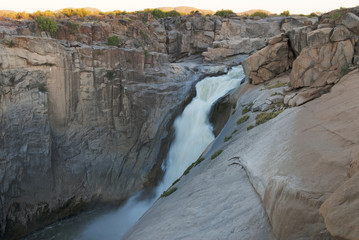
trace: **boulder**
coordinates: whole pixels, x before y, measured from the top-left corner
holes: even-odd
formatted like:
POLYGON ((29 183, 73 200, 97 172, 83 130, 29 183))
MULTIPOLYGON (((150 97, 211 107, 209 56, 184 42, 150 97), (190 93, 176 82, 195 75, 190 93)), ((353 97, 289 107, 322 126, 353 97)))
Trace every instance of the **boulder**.
POLYGON ((308 33, 307 36, 307 42, 308 46, 313 47, 317 47, 322 45, 328 43, 330 39, 330 35, 332 30, 332 28, 322 28, 308 33))
POLYGON ((288 39, 283 39, 282 41, 273 45, 269 45, 249 57, 242 63, 244 71, 249 80, 249 82, 253 84, 258 84, 270 80, 279 74, 288 70, 291 62, 289 55, 288 39))
POLYGON ((323 86, 327 84, 336 82, 341 77, 343 70, 350 64, 351 64, 354 52, 354 48, 352 42, 349 40, 337 42, 328 42, 325 44, 319 45, 320 42, 323 42, 329 38, 328 34, 329 30, 328 28, 324 33, 317 33, 311 34, 310 40, 312 45, 303 50, 293 63, 293 65, 290 77, 291 81, 291 87, 296 88, 310 86, 323 86))
POLYGON ((297 56, 298 56, 304 47, 305 48, 307 45, 307 34, 313 30, 313 27, 307 26, 304 27, 296 28, 288 32, 288 35, 291 47, 296 57, 297 56))
POLYGON ((345 27, 341 25, 340 25, 336 27, 335 27, 330 37, 330 40, 334 42, 347 40, 351 35, 349 30, 345 27))
POLYGON ((348 28, 350 30, 356 34, 359 34, 359 17, 356 15, 350 12, 348 12, 344 17, 342 20, 342 24, 348 28))
POLYGON ((260 38, 243 38, 239 39, 235 39, 219 41, 215 41, 213 44, 213 48, 208 48, 207 51, 201 54, 205 57, 205 61, 213 61, 223 59, 223 58, 239 54, 248 54, 253 52, 264 47, 266 44, 264 39, 260 38))
POLYGON ((322 205, 320 208, 320 212, 324 219, 327 228, 331 235, 343 239, 357 240, 359 235, 359 217, 358 213, 359 205, 359 187, 358 189, 359 181, 359 173, 357 173, 336 190, 322 205))
POLYGON ((327 86, 319 88, 312 88, 304 89, 297 93, 293 93, 288 95, 284 98, 284 103, 290 106, 299 106, 312 100, 319 97, 323 94, 328 93, 331 87, 330 85, 327 86))

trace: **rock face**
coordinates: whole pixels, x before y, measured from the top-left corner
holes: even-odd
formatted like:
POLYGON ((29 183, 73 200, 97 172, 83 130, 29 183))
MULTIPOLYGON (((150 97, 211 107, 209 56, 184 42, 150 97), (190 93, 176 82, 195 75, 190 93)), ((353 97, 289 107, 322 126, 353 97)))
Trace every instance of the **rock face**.
POLYGON ((354 33, 359 35, 359 17, 353 13, 349 12, 343 17, 342 24, 348 28, 350 30, 354 32, 354 33))
POLYGON ((248 78, 250 83, 254 84, 258 84, 272 79, 279 74, 288 70, 291 63, 291 56, 288 45, 288 39, 284 35, 280 35, 273 38, 269 41, 268 46, 248 57, 243 63, 244 72, 248 78))
POLYGON ((340 77, 344 68, 348 68, 352 61, 354 53, 354 47, 352 42, 350 39, 346 40, 346 30, 341 27, 334 30, 330 28, 324 28, 313 31, 307 34, 307 42, 308 46, 302 50, 300 54, 293 63, 293 66, 291 74, 291 86, 295 88, 313 86, 323 86, 327 84, 335 83, 340 77))
POLYGON ((52 39, 29 37, 14 37, 4 39, 4 44, 0 45, 1 118, 0 181, 1 199, 1 236, 15 238, 51 222, 75 212, 84 205, 95 202, 120 202, 133 192, 153 183, 160 170, 161 160, 165 157, 171 137, 170 129, 175 116, 180 112, 196 78, 190 70, 186 70, 179 64, 168 64, 167 55, 149 52, 147 56, 143 50, 134 50, 105 47, 67 47, 52 39))

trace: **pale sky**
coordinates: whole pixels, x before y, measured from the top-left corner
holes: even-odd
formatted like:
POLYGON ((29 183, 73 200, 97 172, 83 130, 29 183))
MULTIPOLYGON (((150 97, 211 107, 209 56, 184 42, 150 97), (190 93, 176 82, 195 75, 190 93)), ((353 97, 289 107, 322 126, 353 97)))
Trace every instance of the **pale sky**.
POLYGON ((342 7, 354 7, 359 5, 359 0, 293 0, 295 1, 287 0, 59 0, 55 1, 49 0, 0 0, 0 10, 9 10, 33 12, 37 10, 57 10, 63 8, 70 7, 74 8, 91 7, 104 11, 117 10, 124 10, 129 11, 142 10, 146 8, 166 7, 187 6, 216 11, 217 10, 226 9, 230 9, 236 12, 240 12, 252 9, 264 9, 276 13, 280 13, 288 9, 292 13, 299 13, 308 14, 312 12, 325 12, 342 7))

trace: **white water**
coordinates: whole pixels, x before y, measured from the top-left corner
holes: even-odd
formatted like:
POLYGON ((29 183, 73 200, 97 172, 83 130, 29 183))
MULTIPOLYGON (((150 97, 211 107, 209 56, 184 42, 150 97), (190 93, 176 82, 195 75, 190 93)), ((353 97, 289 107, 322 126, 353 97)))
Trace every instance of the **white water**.
POLYGON ((175 138, 170 148, 166 161, 163 167, 165 174, 162 181, 156 189, 154 198, 144 200, 138 200, 140 193, 132 197, 121 207, 116 211, 105 215, 88 225, 84 231, 80 234, 80 239, 87 240, 95 240, 99 239, 116 240, 120 239, 127 230, 137 221, 162 193, 165 190, 172 184, 174 180, 181 176, 188 166, 198 159, 200 155, 210 143, 214 140, 214 136, 212 132, 212 127, 209 122, 208 117, 212 104, 230 90, 238 86, 244 76, 242 67, 238 66, 230 70, 227 75, 215 77, 208 77, 204 79, 196 85, 196 91, 197 95, 184 110, 181 116, 176 119, 174 124, 175 130, 175 138))

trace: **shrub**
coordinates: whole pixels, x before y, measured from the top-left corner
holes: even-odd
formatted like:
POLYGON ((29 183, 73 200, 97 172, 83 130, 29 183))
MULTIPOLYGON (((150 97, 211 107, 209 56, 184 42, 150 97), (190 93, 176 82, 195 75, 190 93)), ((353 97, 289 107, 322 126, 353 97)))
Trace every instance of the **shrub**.
POLYGON ((282 16, 289 16, 290 14, 291 13, 287 10, 285 11, 284 11, 281 13, 279 14, 282 16))
POLYGON ((238 125, 245 122, 250 118, 248 117, 250 116, 247 115, 243 116, 236 121, 238 122, 236 122, 238 125))
POLYGON ((255 127, 253 126, 255 125, 250 125, 247 127, 247 131, 255 127))
POLYGON ((176 191, 177 189, 178 188, 174 187, 169 189, 168 190, 163 192, 161 196, 160 195, 161 198, 166 197, 170 195, 176 191))
POLYGON ((341 67, 341 75, 343 76, 350 72, 349 66, 347 65, 345 65, 341 67))
POLYGON ((231 10, 227 10, 221 9, 223 10, 219 10, 214 14, 221 17, 227 17, 229 15, 236 14, 231 10))
POLYGON ((233 136, 228 136, 224 138, 224 142, 225 142, 229 141, 232 137, 233 136))
POLYGON ((115 75, 115 71, 108 70, 110 71, 107 71, 106 75, 105 75, 108 80, 113 80, 115 75))
POLYGON ((212 160, 219 156, 223 151, 224 150, 219 150, 217 151, 213 154, 211 156, 211 160, 212 160))
POLYGON ((15 44, 13 40, 12 39, 9 43, 9 47, 11 48, 15 46, 15 44))
POLYGON ((183 175, 187 175, 190 171, 195 165, 195 163, 193 163, 184 171, 183 175))
POLYGON ((54 36, 56 33, 58 29, 58 27, 56 21, 54 19, 47 17, 41 17, 41 16, 37 18, 36 21, 40 29, 43 31, 49 32, 52 35, 50 36, 54 36))
POLYGON ((205 159, 206 158, 200 157, 196 160, 195 165, 195 166, 199 165, 201 162, 205 160, 205 159))
POLYGON ((250 102, 247 106, 242 109, 242 114, 245 114, 249 112, 250 111, 251 111, 253 104, 254 106, 253 102, 250 102))
POLYGON ((108 45, 116 46, 118 47, 121 43, 122 42, 120 38, 119 37, 114 35, 115 36, 108 37, 107 41, 108 45))
POLYGON ((155 19, 164 18, 166 17, 165 12, 161 11, 163 10, 157 9, 146 9, 145 8, 144 13, 148 13, 152 14, 155 19))
POLYGON ((69 29, 69 30, 71 34, 75 34, 77 31, 79 27, 79 24, 73 23, 71 22, 69 29))
POLYGON ((175 185, 176 183, 180 181, 180 178, 177 179, 173 182, 171 186, 175 185))
POLYGON ((272 119, 279 115, 283 110, 281 110, 276 112, 272 112, 266 113, 268 112, 259 113, 256 117, 256 125, 259 125, 264 123, 270 120, 271 119, 272 119))
POLYGON ((174 10, 167 12, 165 12, 165 15, 168 17, 175 17, 180 16, 182 15, 178 12, 174 10))
POLYGON ((147 49, 144 51, 145 57, 146 58, 150 57, 148 56, 150 55, 148 50, 147 49))
POLYGON ((235 129, 232 133, 233 134, 237 132, 239 130, 235 129))
POLYGON ((254 17, 259 17, 263 18, 268 17, 268 14, 264 12, 258 11, 256 12, 255 12, 249 16, 254 17))

